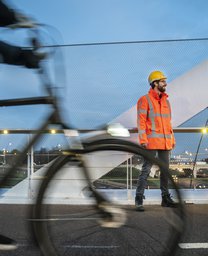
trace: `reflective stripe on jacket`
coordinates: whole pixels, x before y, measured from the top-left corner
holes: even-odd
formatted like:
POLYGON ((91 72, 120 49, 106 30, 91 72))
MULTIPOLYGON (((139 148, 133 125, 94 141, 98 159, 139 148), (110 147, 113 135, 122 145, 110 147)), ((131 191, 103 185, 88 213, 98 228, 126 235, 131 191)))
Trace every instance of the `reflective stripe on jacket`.
POLYGON ((137 103, 137 121, 139 140, 140 144, 146 143, 148 149, 154 149, 171 150, 175 144, 175 140, 171 123, 171 110, 170 105, 168 99, 168 95, 165 93, 161 93, 162 97, 160 98, 157 92, 152 89, 151 88, 147 95, 142 96, 137 103))

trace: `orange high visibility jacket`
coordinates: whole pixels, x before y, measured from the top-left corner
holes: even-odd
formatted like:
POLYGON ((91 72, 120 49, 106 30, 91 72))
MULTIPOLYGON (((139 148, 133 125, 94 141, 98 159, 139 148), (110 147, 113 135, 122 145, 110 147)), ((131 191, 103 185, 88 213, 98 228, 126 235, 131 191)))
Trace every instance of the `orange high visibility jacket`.
POLYGON ((171 150, 175 144, 175 140, 171 123, 171 109, 170 104, 168 100, 168 96, 166 93, 162 93, 160 98, 157 92, 156 92, 151 88, 148 93, 148 94, 143 96, 138 100, 137 105, 137 118, 138 132, 139 140, 140 144, 145 143, 148 149, 152 149, 171 150))

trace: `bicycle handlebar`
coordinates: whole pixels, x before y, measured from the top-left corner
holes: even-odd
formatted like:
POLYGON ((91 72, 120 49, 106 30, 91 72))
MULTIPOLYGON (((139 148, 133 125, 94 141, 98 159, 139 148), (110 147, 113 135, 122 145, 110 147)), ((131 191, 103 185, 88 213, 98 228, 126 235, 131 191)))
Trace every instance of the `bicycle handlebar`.
POLYGON ((17 106, 30 105, 47 104, 53 104, 54 98, 49 96, 47 97, 38 97, 22 98, 12 99, 0 100, 0 107, 13 106, 17 106))

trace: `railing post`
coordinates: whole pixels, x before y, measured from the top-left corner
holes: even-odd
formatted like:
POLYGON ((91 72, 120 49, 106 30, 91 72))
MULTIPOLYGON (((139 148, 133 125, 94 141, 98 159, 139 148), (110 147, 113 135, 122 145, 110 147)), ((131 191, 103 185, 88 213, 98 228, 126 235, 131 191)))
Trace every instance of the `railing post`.
POLYGON ((132 159, 131 155, 128 154, 127 157, 127 200, 131 200, 132 198, 131 194, 132 192, 132 159))
MULTIPOLYGON (((31 147, 28 152, 27 155, 28 155, 27 160, 27 167, 28 189, 28 197, 30 200, 33 196, 32 195, 32 176, 34 172, 34 166, 33 162, 34 160, 34 156, 33 147, 31 147)), ((28 145, 30 142, 31 136, 29 133, 28 138, 28 145)))
POLYGON ((133 164, 132 161, 132 157, 130 157, 130 189, 131 191, 133 186, 132 185, 133 173, 132 175, 133 170, 132 165, 133 164))
POLYGON ((128 193, 129 183, 129 164, 128 153, 127 156, 127 179, 126 183, 127 187, 127 191, 128 193))

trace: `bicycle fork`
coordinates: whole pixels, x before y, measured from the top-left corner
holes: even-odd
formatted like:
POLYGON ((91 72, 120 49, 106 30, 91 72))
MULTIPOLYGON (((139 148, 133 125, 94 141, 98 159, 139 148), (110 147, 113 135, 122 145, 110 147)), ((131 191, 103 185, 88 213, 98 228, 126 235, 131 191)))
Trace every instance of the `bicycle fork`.
MULTIPOLYGON (((118 205, 116 205, 111 202, 102 194, 96 190, 93 186, 91 182, 90 174, 87 167, 85 166, 84 170, 84 174, 88 184, 89 184, 89 188, 91 192, 92 192, 96 202, 95 207, 98 211, 99 213, 100 219, 98 219, 98 222, 102 228, 119 228, 124 225, 125 225, 127 217, 126 214, 125 210, 123 209, 118 205)), ((83 161, 82 159, 82 164, 84 164, 83 161)))

